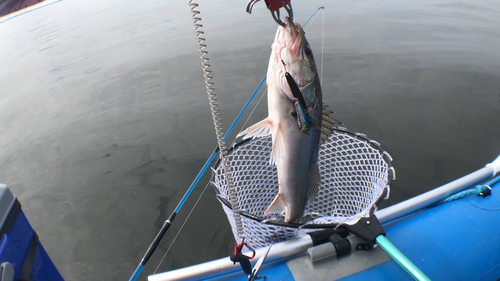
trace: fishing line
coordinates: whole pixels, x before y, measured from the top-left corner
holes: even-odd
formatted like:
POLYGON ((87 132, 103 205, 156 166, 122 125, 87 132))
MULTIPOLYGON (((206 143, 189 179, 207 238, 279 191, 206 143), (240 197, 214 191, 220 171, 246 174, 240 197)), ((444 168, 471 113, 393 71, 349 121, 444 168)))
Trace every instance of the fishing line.
MULTIPOLYGON (((163 262, 177 238, 193 212, 210 183, 210 180, 209 180, 200 195, 187 216, 183 223, 170 244, 155 270, 152 274, 156 274, 160 266, 163 262)), ((242 126, 243 129, 247 123, 261 101, 267 91, 267 87, 263 92, 261 96, 255 105, 247 118, 242 126)), ((238 120, 241 116, 244 110, 248 107, 248 102, 244 107, 244 108, 240 113, 236 120, 238 120)), ((236 122, 234 122, 231 127, 231 130, 236 124, 236 122)), ((236 138, 231 144, 231 147, 236 142, 236 138)), ((257 90, 257 92, 260 88, 260 86, 257 90)), ((227 131, 230 132, 230 130, 227 131)))
POLYGON ((324 6, 320 6, 309 18, 302 26, 302 27, 304 30, 305 33, 307 31, 309 27, 306 28, 306 26, 309 22, 312 18, 312 20, 311 24, 315 20, 317 16, 317 12, 322 9, 326 9, 325 8, 324 6))
MULTIPOLYGON (((306 28, 306 24, 305 24, 302 26, 305 34, 308 30, 310 26, 309 24, 306 28)), ((310 20, 312 19, 311 24, 313 23, 317 16, 318 15, 314 16, 313 14, 314 18, 311 17, 310 20)), ((306 22, 307 23, 309 20, 306 22)))
POLYGON ((324 6, 320 6, 310 17, 304 24, 302 27, 304 28, 308 23, 311 19, 312 18, 315 16, 320 9, 324 9, 325 8, 324 6))
MULTIPOLYGON (((247 118, 244 123, 241 127, 239 133, 242 132, 248 122, 250 118, 253 114, 257 107, 260 103, 261 101, 268 89, 266 88, 263 92, 261 96, 255 105, 247 118)), ((236 140, 235 138, 231 144, 232 147, 235 144, 236 140)))
POLYGON ((318 16, 317 12, 320 10, 323 10, 322 15, 322 35, 321 52, 321 56, 320 75, 320 86, 322 86, 323 78, 322 80, 323 75, 323 71, 324 53, 324 22, 325 24, 324 15, 324 11, 325 7, 321 5, 305 23, 303 26, 304 32, 308 31, 310 25, 306 27, 310 20, 312 24, 318 16))
POLYGON ((207 188, 210 184, 210 180, 209 180, 206 185, 205 187, 199 196, 197 200, 187 216, 180 228, 175 236, 172 241, 162 258, 158 264, 158 265, 153 273, 154 274, 156 274, 160 266, 163 262, 180 233, 185 225, 189 219, 192 213, 196 207, 203 195, 207 188))
MULTIPOLYGON (((161 264, 162 264, 183 228, 189 219, 192 213, 196 207, 200 200, 210 183, 210 180, 204 188, 202 192, 195 203, 181 226, 173 239, 155 270, 153 274, 157 272, 161 264)), ((251 101, 259 90, 263 84, 267 77, 264 78, 260 83, 258 87, 255 91, 251 97, 244 106, 228 130, 228 132, 225 137, 226 138, 241 117, 243 113, 248 107, 251 101)), ((259 99, 252 109, 252 110, 241 127, 240 132, 243 130, 256 109, 267 92, 268 88, 266 88, 262 93, 259 99)), ((237 139, 234 139, 230 146, 234 145, 237 139)), ((323 22, 324 20, 324 12, 323 14, 323 22)), ((309 20, 305 23, 307 24, 309 20)), ((324 37, 324 31, 323 34, 324 37)))
POLYGON ((324 36, 325 32, 324 31, 325 23, 324 16, 325 12, 323 7, 322 17, 323 15, 322 24, 322 38, 321 51, 321 62, 320 79, 320 84, 322 87, 323 78, 322 80, 323 74, 324 50, 324 36))

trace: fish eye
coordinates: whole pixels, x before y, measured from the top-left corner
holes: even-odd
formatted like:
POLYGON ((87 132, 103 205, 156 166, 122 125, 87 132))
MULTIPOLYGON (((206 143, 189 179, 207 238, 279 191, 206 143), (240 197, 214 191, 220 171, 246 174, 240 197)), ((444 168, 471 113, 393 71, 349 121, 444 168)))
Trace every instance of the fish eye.
POLYGON ((312 52, 309 46, 308 45, 305 49, 305 52, 306 56, 311 56, 312 54, 312 52))

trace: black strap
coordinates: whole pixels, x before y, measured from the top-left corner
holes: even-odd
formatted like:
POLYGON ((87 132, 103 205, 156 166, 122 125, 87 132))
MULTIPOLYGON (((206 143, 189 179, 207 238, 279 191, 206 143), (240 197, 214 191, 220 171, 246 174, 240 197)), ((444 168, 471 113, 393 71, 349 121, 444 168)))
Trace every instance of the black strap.
POLYGON ((307 106, 304 99, 302 94, 299 88, 293 78, 289 72, 286 72, 285 74, 285 78, 286 78, 290 88, 294 97, 298 99, 300 103, 303 108, 307 113, 307 106))
MULTIPOLYGON (((29 244, 23 264, 21 271, 21 275, 18 281, 31 281, 29 277, 31 272, 32 267, 35 260, 38 242, 39 242, 38 236, 36 232, 33 232, 33 234, 29 244)), ((1 236, 6 233, 8 234, 15 223, 22 208, 20 202, 16 199, 13 206, 10 211, 6 222, 0 231, 1 236)))
POLYGON ((39 240, 38 236, 36 232, 34 232, 29 245, 24 261, 21 271, 21 273, 20 277, 17 281, 31 281, 30 276, 35 259, 36 255, 37 248, 39 241, 39 240))

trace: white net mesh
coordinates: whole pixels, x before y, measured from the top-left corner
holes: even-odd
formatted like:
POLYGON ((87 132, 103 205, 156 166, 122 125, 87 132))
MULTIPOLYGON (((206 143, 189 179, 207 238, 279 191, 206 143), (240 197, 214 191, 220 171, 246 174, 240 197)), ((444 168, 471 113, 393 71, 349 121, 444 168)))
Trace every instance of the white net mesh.
MULTIPOLYGON (((367 138, 361 134, 354 134, 338 127, 320 149, 318 163, 321 179, 317 199, 308 202, 301 222, 308 224, 353 224, 363 217, 367 217, 371 208, 380 202, 384 193, 388 196, 390 184, 394 176, 390 155, 380 149, 378 143, 367 138)), ((245 242, 255 248, 265 247, 273 243, 284 241, 304 235, 308 232, 316 229, 279 226, 260 222, 270 219, 283 221, 284 216, 271 215, 263 217, 264 212, 272 202, 278 191, 277 168, 269 164, 272 140, 270 136, 252 140, 236 146, 228 156, 232 168, 236 194, 240 209, 243 213, 242 220, 244 232, 245 242)), ((237 234, 233 213, 230 207, 227 187, 221 165, 217 165, 214 171, 213 185, 227 215, 237 241, 241 242, 237 234)))

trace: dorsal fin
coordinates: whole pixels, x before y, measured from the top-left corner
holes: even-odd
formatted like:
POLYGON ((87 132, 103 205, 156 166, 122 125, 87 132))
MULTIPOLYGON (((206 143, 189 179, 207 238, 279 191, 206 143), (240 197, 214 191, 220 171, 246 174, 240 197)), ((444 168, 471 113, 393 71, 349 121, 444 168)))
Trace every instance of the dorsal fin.
POLYGON ((325 142, 332 133, 334 129, 338 127, 338 125, 343 125, 343 123, 331 117, 330 116, 331 113, 335 113, 332 111, 327 109, 328 105, 323 104, 322 118, 321 139, 321 144, 325 142))

